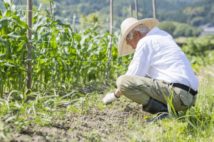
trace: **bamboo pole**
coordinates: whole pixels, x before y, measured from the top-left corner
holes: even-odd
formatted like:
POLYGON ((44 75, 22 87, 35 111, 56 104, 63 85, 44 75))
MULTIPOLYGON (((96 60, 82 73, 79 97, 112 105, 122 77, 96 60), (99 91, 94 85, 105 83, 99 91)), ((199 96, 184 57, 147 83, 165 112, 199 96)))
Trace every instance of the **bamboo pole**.
POLYGON ((113 24, 113 0, 110 0, 110 16, 109 14, 110 18, 110 24, 109 22, 110 26, 109 24, 110 30, 109 28, 110 34, 112 34, 113 24))
POLYGON ((132 3, 129 8, 130 12, 130 16, 133 17, 133 14, 132 3))
POLYGON ((156 18, 156 0, 152 0, 152 4, 153 12, 153 18, 156 18))
POLYGON ((50 8, 50 12, 51 16, 53 16, 53 12, 52 5, 52 1, 50 1, 49 4, 50 8))
POLYGON ((27 0, 27 18, 28 28, 29 26, 27 33, 28 40, 27 47, 27 79, 26 77, 27 85, 27 89, 30 90, 31 90, 32 84, 32 47, 31 43, 32 37, 32 4, 33 6, 32 0, 27 0))
POLYGON ((52 17, 54 20, 54 11, 53 6, 54 2, 55 1, 51 0, 49 2, 50 10, 51 19, 52 17))
POLYGON ((135 0, 135 7, 136 17, 138 20, 138 0, 135 0))
POLYGON ((112 38, 113 24, 113 0, 109 0, 109 5, 110 3, 109 8, 110 6, 109 13, 109 29, 110 37, 108 51, 108 60, 107 64, 106 79, 106 84, 110 78, 111 63, 112 57, 112 38))

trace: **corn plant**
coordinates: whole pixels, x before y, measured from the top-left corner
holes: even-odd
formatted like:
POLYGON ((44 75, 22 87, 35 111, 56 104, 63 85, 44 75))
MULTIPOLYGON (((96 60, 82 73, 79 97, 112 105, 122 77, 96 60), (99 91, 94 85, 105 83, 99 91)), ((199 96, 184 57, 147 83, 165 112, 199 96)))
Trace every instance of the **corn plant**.
MULTIPOLYGON (((73 31, 72 25, 63 23, 59 20, 55 20, 51 17, 47 16, 47 13, 39 11, 38 12, 34 12, 32 33, 33 32, 32 40, 33 50, 33 90, 44 89, 52 87, 56 88, 64 86, 70 86, 80 84, 86 84, 90 82, 98 82, 105 83, 105 75, 108 69, 107 64, 108 59, 107 52, 110 36, 113 36, 113 48, 112 53, 113 59, 111 64, 110 79, 114 79, 123 72, 126 65, 121 64, 121 59, 117 58, 116 43, 117 37, 105 31, 99 32, 101 30, 97 25, 80 31, 73 31), (116 71, 118 75, 114 75, 116 71)), ((5 3, 5 10, 1 11, 0 18, 0 62, 1 69, 0 74, 0 81, 1 85, 0 87, 1 93, 12 90, 25 90, 26 67, 26 44, 28 41, 26 34, 28 27, 25 21, 25 15, 14 10, 14 4, 13 6, 13 10, 11 10, 11 5, 5 3)), ((125 59, 126 63, 129 61, 125 59)))
POLYGON ((5 5, 6 10, 4 12, 0 12, 0 69, 1 67, 0 74, 0 80, 1 88, 0 86, 1 95, 5 89, 5 91, 13 89, 20 89, 24 88, 23 83, 25 79, 25 73, 26 75, 24 63, 25 65, 25 59, 26 52, 25 45, 27 41, 26 33, 27 27, 28 29, 27 25, 21 18, 17 13, 17 12, 12 10, 6 2, 5 5))

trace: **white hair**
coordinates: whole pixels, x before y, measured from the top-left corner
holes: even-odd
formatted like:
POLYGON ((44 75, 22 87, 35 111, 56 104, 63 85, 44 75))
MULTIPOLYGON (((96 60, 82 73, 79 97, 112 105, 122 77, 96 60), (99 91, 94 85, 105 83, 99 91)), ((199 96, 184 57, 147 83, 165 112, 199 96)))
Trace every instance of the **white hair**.
POLYGON ((139 32, 143 35, 147 34, 149 32, 149 28, 147 26, 141 25, 139 25, 136 27, 127 35, 127 39, 132 40, 134 36, 134 32, 138 31, 139 32))

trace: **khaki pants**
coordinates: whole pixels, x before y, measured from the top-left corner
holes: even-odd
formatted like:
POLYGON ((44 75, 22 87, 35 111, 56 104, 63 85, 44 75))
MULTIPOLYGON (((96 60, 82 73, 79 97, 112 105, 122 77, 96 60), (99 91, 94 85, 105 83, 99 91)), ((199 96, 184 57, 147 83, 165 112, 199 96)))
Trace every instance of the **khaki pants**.
POLYGON ((149 101, 150 97, 161 102, 165 104, 169 104, 170 101, 176 111, 186 110, 187 109, 193 105, 194 105, 196 100, 196 96, 192 96, 190 93, 182 89, 176 87, 172 87, 172 86, 162 81, 151 79, 146 77, 134 76, 122 75, 124 76, 120 76, 117 80, 117 87, 121 93, 130 99, 137 103, 144 105, 149 101))

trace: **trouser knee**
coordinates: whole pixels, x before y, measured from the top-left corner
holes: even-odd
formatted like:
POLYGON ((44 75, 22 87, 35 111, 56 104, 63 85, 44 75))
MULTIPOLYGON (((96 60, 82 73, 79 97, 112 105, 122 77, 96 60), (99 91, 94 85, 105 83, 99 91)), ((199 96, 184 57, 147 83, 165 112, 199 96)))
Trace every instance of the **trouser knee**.
POLYGON ((136 77, 125 75, 120 76, 117 80, 117 87, 118 89, 123 95, 137 103, 141 104, 145 104, 149 100, 149 96, 143 91, 142 90, 142 86, 139 86, 137 80, 136 82, 136 77))
POLYGON ((128 88, 129 84, 128 86, 129 82, 128 84, 129 80, 130 77, 126 75, 123 75, 119 77, 118 78, 116 82, 117 88, 122 92, 126 89, 124 88, 128 88))

